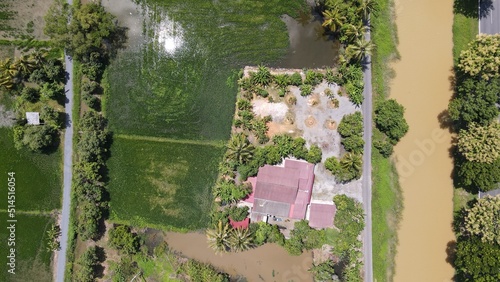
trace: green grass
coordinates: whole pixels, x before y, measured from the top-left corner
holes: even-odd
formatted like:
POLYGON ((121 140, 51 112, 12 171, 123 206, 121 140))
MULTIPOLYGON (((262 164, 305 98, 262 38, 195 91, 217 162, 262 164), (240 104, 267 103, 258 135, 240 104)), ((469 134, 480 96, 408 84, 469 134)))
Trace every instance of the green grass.
MULTIPOLYGON (((383 158, 377 150, 373 148, 372 159, 373 172, 372 199, 372 233, 373 255, 373 269, 374 281, 392 281, 394 272, 398 224, 402 207, 402 197, 399 185, 397 172, 394 165, 389 159, 383 158)), ((375 100, 388 98, 390 81, 395 76, 390 66, 391 61, 399 58, 397 47, 398 42, 396 28, 393 18, 393 0, 377 0, 379 10, 376 15, 372 16, 372 41, 376 44, 376 49, 372 57, 372 82, 375 100)))
POLYGON ((377 0, 379 8, 377 14, 372 17, 371 21, 373 26, 371 35, 372 39, 376 46, 375 52, 372 57, 372 82, 374 94, 379 97, 387 97, 389 94, 389 81, 394 76, 393 71, 390 66, 390 62, 399 58, 399 54, 397 50, 397 46, 398 42, 397 37, 396 26, 393 20, 392 14, 393 0, 377 0))
POLYGON ((171 274, 175 274, 175 270, 173 269, 172 264, 177 264, 176 257, 167 252, 167 253, 155 258, 144 257, 143 255, 136 256, 138 266, 143 272, 142 276, 153 281, 162 281, 167 282, 180 281, 182 280, 176 279, 171 279, 170 276, 171 274))
MULTIPOLYGON (((41 282, 48 281, 52 281, 52 275, 50 267, 51 253, 46 250, 46 231, 54 221, 49 216, 41 216, 17 214, 15 219, 17 219, 15 236, 16 240, 16 276, 7 273, 7 239, 9 235, 8 231, 5 226, 0 229, 0 241, 2 245, 2 251, 0 259, 2 270, 0 273, 0 281, 34 281, 34 279, 41 282)), ((3 224, 7 219, 7 213, 0 211, 0 219, 3 224)))
POLYGON ((478 33, 478 19, 476 18, 468 17, 462 14, 455 14, 453 24, 453 40, 454 44, 453 49, 453 56, 456 63, 461 51, 467 49, 468 43, 475 39, 475 38, 478 33))
MULTIPOLYGON (((12 129, 8 128, 0 128, 0 167, 0 172, 5 186, 6 176, 7 172, 15 172, 16 182, 16 206, 18 210, 33 211, 31 210, 48 211, 60 208, 61 202, 62 179, 61 178, 62 170, 61 163, 62 159, 60 150, 50 154, 45 154, 33 153, 25 149, 19 151, 14 148, 12 129)), ((0 209, 6 209, 7 201, 0 201, 0 209)), ((3 188, 2 198, 6 199, 7 195, 7 190, 3 188)))
POLYGON ((206 227, 212 202, 211 188, 215 181, 217 174, 217 166, 225 148, 208 145, 198 145, 115 138, 111 149, 112 155, 108 162, 110 182, 108 188, 112 200, 110 204, 111 221, 142 227, 146 226, 166 230, 194 230, 206 227))
POLYGON ((140 1, 147 8, 148 16, 142 16, 144 38, 129 42, 130 48, 121 53, 111 65, 108 76, 110 95, 106 101, 106 112, 110 120, 111 128, 115 133, 167 137, 181 139, 225 140, 229 137, 231 122, 234 110, 237 71, 245 65, 275 62, 286 54, 289 42, 285 24, 279 17, 284 14, 296 15, 306 2, 302 0, 244 0, 238 1, 228 0, 214 1, 196 0, 186 1, 182 0, 162 1, 140 1), (183 44, 173 53, 166 52, 156 38, 160 35, 158 30, 163 30, 170 24, 169 19, 175 23, 175 33, 183 44))
POLYGON ((394 272, 394 257, 396 252, 397 238, 397 227, 402 209, 402 197, 397 174, 395 167, 389 159, 385 158, 374 149, 372 157, 373 175, 372 208, 372 232, 374 281, 392 281, 392 276, 394 272))

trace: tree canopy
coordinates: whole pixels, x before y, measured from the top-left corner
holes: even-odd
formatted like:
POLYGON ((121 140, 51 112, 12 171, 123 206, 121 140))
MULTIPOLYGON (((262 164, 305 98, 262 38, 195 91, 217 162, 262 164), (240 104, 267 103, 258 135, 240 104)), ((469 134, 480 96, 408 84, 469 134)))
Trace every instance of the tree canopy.
POLYGON ((500 245, 482 242, 479 238, 475 237, 463 238, 459 240, 456 249, 456 258, 454 262, 456 268, 463 280, 460 281, 478 281, 491 282, 500 280, 500 245))
POLYGON ((450 118, 455 122, 462 126, 471 122, 475 122, 481 125, 487 125, 500 114, 496 105, 500 92, 500 79, 494 79, 490 81, 480 80, 472 78, 467 78, 457 86, 457 96, 450 102, 449 111, 450 118))
POLYGON ((469 190, 473 192, 479 190, 483 191, 487 191, 495 189, 500 181, 500 158, 491 163, 484 163, 468 161, 465 159, 458 159, 456 164, 457 174, 459 186, 463 186, 469 190))
POLYGON ((500 34, 491 35, 481 34, 476 37, 476 39, 469 44, 468 49, 462 51, 459 58, 458 67, 461 71, 473 77, 479 77, 485 80, 487 80, 500 77, 500 34))
POLYGON ((397 102, 395 99, 390 99, 378 102, 375 109, 375 121, 376 125, 379 130, 387 135, 394 145, 396 143, 408 132, 409 127, 404 117, 404 107, 397 102))
POLYGON ((500 195, 495 197, 488 197, 480 199, 471 207, 466 209, 465 226, 466 231, 471 234, 480 237, 481 241, 493 244, 500 244, 500 195))
POLYGON ((500 157, 500 125, 497 123, 492 123, 487 126, 481 126, 475 123, 471 123, 467 130, 461 130, 458 137, 458 150, 467 160, 484 163, 492 163, 500 157))

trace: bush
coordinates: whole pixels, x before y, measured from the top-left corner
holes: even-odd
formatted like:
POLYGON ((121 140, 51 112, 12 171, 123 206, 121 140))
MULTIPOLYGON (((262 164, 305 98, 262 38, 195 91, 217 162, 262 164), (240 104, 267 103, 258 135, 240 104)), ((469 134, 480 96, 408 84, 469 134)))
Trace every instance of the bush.
POLYGON ((98 109, 99 109, 100 104, 100 100, 95 96, 91 94, 85 93, 83 93, 82 98, 85 103, 89 108, 97 110, 98 109))
POLYGON ((347 82, 347 84, 345 86, 345 90, 346 90, 350 100, 352 103, 358 106, 361 105, 364 99, 363 92, 363 87, 358 85, 356 85, 351 82, 347 82))
POLYGON ((249 227, 251 233, 254 234, 254 243, 258 246, 262 245, 265 243, 276 243, 282 246, 285 244, 285 239, 284 235, 280 231, 278 225, 274 225, 268 224, 264 222, 257 222, 255 223, 251 223, 249 227))
POLYGON ((302 77, 300 73, 296 72, 290 76, 289 84, 295 86, 299 86, 303 84, 302 77))
POLYGON ((204 282, 208 281, 215 282, 229 282, 229 275, 218 271, 210 265, 198 262, 190 259, 188 262, 181 264, 180 270, 190 278, 185 280, 195 282, 204 282))
POLYGON ((23 135, 22 144, 28 147, 31 151, 38 152, 42 152, 52 146, 55 140, 56 132, 52 126, 46 125, 27 125, 24 130, 23 135))
POLYGON ((252 105, 250 101, 246 99, 238 99, 236 105, 237 105, 237 109, 241 111, 251 111, 252 109, 252 105))
POLYGON ((41 120, 45 123, 43 124, 49 125, 56 129, 62 128, 61 127, 61 121, 59 116, 59 112, 57 111, 53 108, 49 106, 43 106, 40 115, 41 120))
POLYGON ((129 227, 124 225, 120 225, 113 228, 109 231, 109 242, 110 246, 114 248, 122 251, 126 254, 133 254, 138 251, 140 246, 139 239, 135 233, 132 233, 129 227))
POLYGON ((380 131, 388 136, 392 144, 396 144, 407 132, 409 127, 404 117, 404 108, 395 99, 391 99, 378 102, 375 108, 375 122, 376 126, 380 131))
POLYGON ((265 98, 269 96, 268 90, 267 92, 265 89, 260 88, 259 90, 258 88, 257 94, 262 97, 265 98))
POLYGON ((44 83, 40 89, 40 93, 42 98, 47 99, 56 99, 61 96, 64 95, 64 86, 56 82, 52 82, 54 83, 44 83))
POLYGON ((284 88, 290 85, 290 81, 291 79, 290 75, 286 74, 278 74, 274 76, 273 75, 273 80, 276 85, 281 88, 284 88))
POLYGON ((362 160, 361 155, 356 154, 352 153, 347 153, 339 160, 333 156, 325 160, 325 168, 332 172, 335 177, 337 181, 343 183, 358 179, 362 176, 362 160))
POLYGON ((272 80, 272 76, 268 68, 264 66, 260 65, 259 64, 257 72, 250 73, 250 77, 252 84, 256 85, 265 86, 269 85, 270 84, 272 80))
POLYGON ((379 152, 383 157, 388 158, 393 152, 393 146, 387 136, 381 132, 376 128, 373 131, 373 144, 374 146, 379 152))
POLYGON ((99 234, 98 225, 99 227, 99 222, 102 216, 102 210, 100 206, 96 203, 92 201, 87 200, 79 203, 80 212, 77 216, 77 220, 78 224, 76 230, 77 233, 83 241, 91 239, 97 239, 99 234))
POLYGON ((321 162, 322 156, 322 151, 320 147, 316 145, 311 145, 311 146, 306 156, 306 161, 310 163, 316 164, 320 162, 321 162))
POLYGON ((323 74, 320 73, 312 70, 306 70, 304 84, 308 84, 314 86, 315 86, 321 83, 323 79, 323 74))
POLYGON ((97 279, 96 270, 97 266, 99 265, 99 261, 97 247, 93 246, 86 249, 84 253, 81 255, 77 261, 77 264, 81 267, 77 268, 78 270, 75 276, 75 280, 78 282, 92 282, 97 279))
POLYGON ((37 102, 40 97, 39 91, 35 88, 29 87, 24 87, 22 91, 21 92, 21 98, 25 101, 32 103, 33 103, 37 102))
POLYGON ((82 82, 81 87, 82 91, 86 93, 93 94, 99 89, 99 83, 95 82, 97 81, 92 81, 86 80, 82 82))
POLYGON ((229 215, 233 221, 241 221, 248 217, 248 207, 244 206, 244 207, 231 206, 228 210, 229 215))
POLYGON ((299 88, 301 92, 300 91, 301 96, 307 96, 311 94, 313 90, 313 87, 311 85, 307 84, 301 84, 299 88))

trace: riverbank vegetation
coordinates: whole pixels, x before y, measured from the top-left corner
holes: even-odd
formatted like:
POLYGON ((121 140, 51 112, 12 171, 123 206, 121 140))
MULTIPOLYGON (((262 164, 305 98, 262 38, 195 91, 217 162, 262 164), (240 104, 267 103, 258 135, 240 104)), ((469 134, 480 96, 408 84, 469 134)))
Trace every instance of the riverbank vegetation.
MULTIPOLYGON (((372 191, 372 226, 373 262, 374 280, 381 281, 392 281, 397 242, 397 230, 402 208, 402 193, 399 185, 397 172, 394 164, 389 157, 393 151, 393 142, 375 126, 373 133, 373 145, 375 149, 372 155, 373 178, 372 191)), ((376 0, 377 12, 370 18, 371 24, 371 34, 372 40, 376 47, 372 56, 372 82, 375 107, 385 103, 394 103, 392 102, 383 102, 389 97, 390 87, 390 81, 394 74, 390 64, 399 58, 399 54, 397 50, 397 28, 394 21, 394 0, 376 0)), ((396 118, 396 124, 404 124, 401 119, 402 115, 398 114, 396 118)))
MULTIPOLYGON (((464 190, 471 194, 497 189, 500 181, 500 172, 498 168, 500 163, 499 150, 500 130, 497 119, 500 113, 496 104, 500 97, 500 73, 497 61, 500 55, 500 35, 479 35, 469 43, 467 49, 462 50, 456 61, 455 72, 455 95, 449 106, 449 114, 452 128, 458 135, 454 150, 455 166, 454 182, 456 189, 464 190)), ((500 196, 484 196, 477 199, 462 202, 462 206, 458 206, 454 218, 454 228, 457 238, 453 263, 456 270, 456 279, 466 281, 482 279, 491 281, 500 279, 498 257, 500 253, 500 241, 498 237, 497 223, 500 219, 498 213, 500 196)), ((455 201, 459 201, 458 192, 455 192, 455 201)))

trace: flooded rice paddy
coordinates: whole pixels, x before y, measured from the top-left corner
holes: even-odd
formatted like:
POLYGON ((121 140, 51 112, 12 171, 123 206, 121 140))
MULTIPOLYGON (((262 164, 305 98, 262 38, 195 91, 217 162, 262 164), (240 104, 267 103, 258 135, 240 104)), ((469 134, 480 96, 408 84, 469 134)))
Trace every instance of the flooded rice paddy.
POLYGON ((452 266, 447 262, 447 244, 455 239, 451 229, 452 217, 452 196, 453 188, 451 176, 452 162, 449 152, 451 137, 447 129, 442 129, 437 117, 445 111, 452 95, 449 78, 452 74, 452 13, 453 1, 449 0, 438 1, 424 0, 396 0, 397 23, 399 39, 399 51, 402 59, 394 65, 396 76, 391 87, 391 98, 397 99, 406 109, 405 115, 410 127, 409 132, 395 149, 395 156, 404 198, 404 207, 399 233, 399 245, 397 251, 395 281, 451 281, 454 273, 452 266))
MULTIPOLYGON (((169 1, 149 0, 102 0, 103 5, 118 18, 120 24, 128 28, 128 38, 127 47, 120 51, 112 63, 105 78, 109 83, 110 94, 104 107, 114 133, 129 136, 164 137, 170 139, 197 140, 208 143, 217 140, 225 140, 229 137, 237 90, 236 81, 240 70, 246 65, 262 64, 281 67, 310 68, 333 64, 338 46, 322 37, 319 20, 307 15, 311 8, 304 6, 304 0, 279 1, 229 0, 210 1, 200 0, 173 0, 169 1)), ((311 267, 312 259, 310 252, 298 257, 289 256, 284 249, 276 245, 267 245, 247 252, 217 256, 208 248, 204 234, 190 234, 169 233, 168 243, 174 250, 182 252, 189 257, 213 264, 233 275, 240 274, 252 281, 312 281, 312 276, 307 270, 311 267)), ((124 171, 110 172, 110 187, 123 190, 121 194, 134 194, 138 188, 112 181, 114 176, 124 171)), ((131 182, 140 179, 143 168, 134 168, 128 164, 118 164, 123 169, 129 166, 131 182)), ((215 179, 217 166, 205 174, 213 176, 202 179, 207 187, 201 193, 208 192, 215 179)), ((112 157, 123 155, 127 150, 119 151, 124 142, 118 138, 111 149, 112 157)), ((137 154, 137 159, 129 162, 147 163, 148 156, 137 154)), ((169 160, 171 166, 177 167, 184 158, 169 160)), ((200 146, 200 150, 215 150, 210 146, 200 146)), ((113 189, 111 189, 111 213, 113 209, 113 189)), ((150 202, 138 203, 147 209, 150 202)), ((139 215, 128 214, 129 219, 139 215)), ((165 220, 164 225, 169 226, 169 221, 165 220)), ((162 181, 161 177, 151 180, 162 181)), ((166 141, 163 146, 171 146, 166 141)), ((200 175, 191 175, 194 179, 200 175)))

